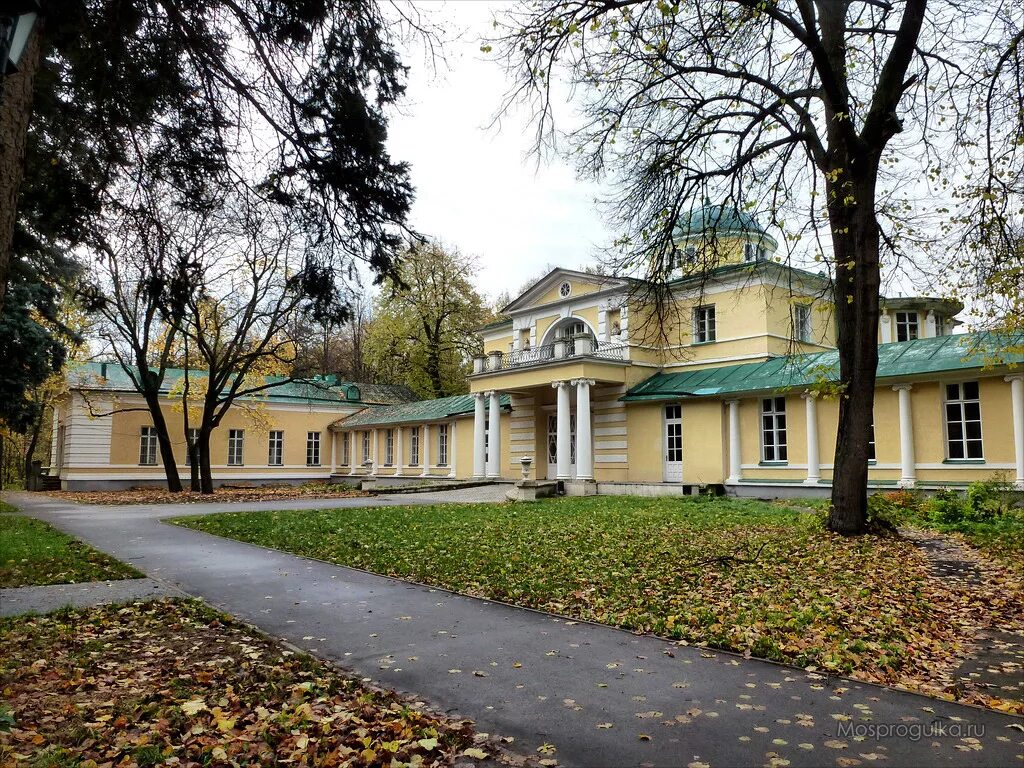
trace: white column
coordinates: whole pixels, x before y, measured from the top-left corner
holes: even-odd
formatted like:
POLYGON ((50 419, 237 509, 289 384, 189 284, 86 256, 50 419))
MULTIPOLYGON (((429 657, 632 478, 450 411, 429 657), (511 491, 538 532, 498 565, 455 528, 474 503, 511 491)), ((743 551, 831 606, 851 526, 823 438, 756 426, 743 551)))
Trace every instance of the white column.
POLYGON ((402 474, 403 464, 403 440, 402 436, 403 428, 399 426, 396 427, 395 454, 395 474, 398 475, 402 474))
POLYGON ((1015 374, 1005 377, 1011 387, 1012 412, 1015 460, 1016 476, 1014 485, 1017 489, 1024 490, 1024 374, 1015 374))
POLYGON ((346 439, 350 439, 350 448, 349 457, 350 463, 349 470, 350 474, 356 474, 356 467, 358 462, 357 457, 357 437, 359 433, 356 429, 346 434, 346 439))
POLYGON ((456 478, 456 460, 457 456, 456 447, 456 423, 453 419, 449 426, 448 435, 448 463, 450 467, 449 477, 456 478))
POLYGON ((573 382, 576 386, 577 401, 576 426, 576 463, 577 469, 576 476, 578 480, 593 480, 593 452, 591 422, 591 410, 590 387, 596 382, 588 379, 578 379, 573 382))
POLYGON ((807 476, 804 483, 810 485, 817 485, 821 480, 816 402, 817 394, 809 391, 803 395, 806 405, 806 429, 807 451, 807 476))
POLYGON ((370 473, 375 475, 377 473, 378 463, 378 431, 375 427, 371 433, 371 464, 370 473))
POLYGON ((566 381, 552 382, 552 387, 557 389, 556 444, 556 478, 562 480, 571 479, 571 412, 569 387, 570 383, 566 381))
POLYGON ((728 418, 729 448, 729 475, 726 482, 730 484, 738 483, 742 476, 739 407, 739 400, 734 399, 727 401, 729 413, 728 418))
POLYGON ((501 427, 500 396, 498 391, 490 391, 489 396, 489 430, 487 472, 488 478, 499 478, 501 474, 501 427))
POLYGON ((337 439, 337 433, 331 430, 327 430, 330 436, 331 444, 331 475, 335 474, 337 470, 337 463, 336 461, 337 457, 336 453, 337 439))
POLYGON ((892 331, 890 315, 887 310, 883 310, 880 315, 881 343, 886 344, 892 342, 892 331))
POLYGON ((430 424, 424 424, 421 429, 420 442, 420 450, 422 465, 422 469, 421 476, 428 476, 430 467, 430 424))
POLYGON ((898 392, 900 435, 901 465, 901 475, 899 486, 905 488, 915 487, 916 481, 916 464, 914 450, 914 439, 910 396, 911 384, 894 385, 893 390, 898 392))
MULTIPOLYGON (((486 458, 485 435, 485 393, 474 393, 475 405, 474 432, 474 461, 473 478, 481 479, 485 477, 485 462, 486 458)), ((451 454, 451 445, 449 445, 449 454, 451 454)))

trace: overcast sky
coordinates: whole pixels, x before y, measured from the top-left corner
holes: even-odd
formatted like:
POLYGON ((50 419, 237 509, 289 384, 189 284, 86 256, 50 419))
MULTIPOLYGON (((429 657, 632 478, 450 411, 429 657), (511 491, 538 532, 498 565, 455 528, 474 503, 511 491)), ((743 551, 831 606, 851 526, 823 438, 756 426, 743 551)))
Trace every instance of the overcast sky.
POLYGON ((609 234, 602 226, 593 201, 597 192, 594 186, 577 181, 572 169, 562 161, 544 164, 539 168, 529 153, 531 132, 521 115, 505 121, 499 130, 488 127, 508 86, 503 69, 480 52, 480 39, 491 31, 492 12, 504 4, 476 0, 429 3, 435 19, 451 30, 465 30, 461 38, 445 45, 448 67, 433 73, 426 68, 420 51, 409 51, 405 62, 411 67, 407 101, 402 114, 392 116, 389 145, 394 158, 411 162, 416 195, 411 222, 418 230, 480 258, 479 288, 491 298, 504 291, 512 293, 550 264, 572 268, 594 261, 596 248, 609 240, 609 234))

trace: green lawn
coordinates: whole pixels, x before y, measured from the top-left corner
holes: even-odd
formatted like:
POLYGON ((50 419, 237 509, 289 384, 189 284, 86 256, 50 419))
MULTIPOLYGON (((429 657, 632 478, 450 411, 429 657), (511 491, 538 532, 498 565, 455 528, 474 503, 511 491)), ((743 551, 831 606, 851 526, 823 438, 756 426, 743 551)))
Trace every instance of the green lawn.
POLYGON ((929 578, 926 561, 911 543, 896 537, 841 537, 824 532, 820 516, 778 504, 732 499, 653 499, 596 497, 523 504, 449 505, 340 510, 233 513, 181 519, 180 523, 200 530, 472 594, 783 661, 858 674, 865 679, 924 686, 922 679, 956 657, 982 622, 1004 618, 1020 623, 1021 590, 991 590, 984 601, 955 591, 974 588, 929 578))
POLYGON ((40 521, 20 515, 0 514, 0 588, 34 585, 42 585, 140 577, 139 572, 40 521))
POLYGON ((17 508, 9 503, 0 500, 0 514, 14 513, 17 512, 17 508))

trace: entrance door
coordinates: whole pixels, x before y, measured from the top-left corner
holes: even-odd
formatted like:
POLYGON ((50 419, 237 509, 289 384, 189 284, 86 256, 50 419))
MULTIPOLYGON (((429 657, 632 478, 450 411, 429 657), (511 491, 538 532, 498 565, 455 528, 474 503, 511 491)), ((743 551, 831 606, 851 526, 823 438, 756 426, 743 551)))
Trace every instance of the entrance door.
MULTIPOLYGON (((549 413, 548 418, 547 443, 547 479, 555 479, 557 475, 557 417, 556 413, 549 413)), ((571 413, 570 418, 570 474, 571 478, 576 478, 576 413, 571 413)))
POLYGON ((681 405, 677 404, 665 406, 664 416, 665 424, 665 454, 664 477, 666 482, 681 483, 683 475, 682 468, 682 428, 681 405))

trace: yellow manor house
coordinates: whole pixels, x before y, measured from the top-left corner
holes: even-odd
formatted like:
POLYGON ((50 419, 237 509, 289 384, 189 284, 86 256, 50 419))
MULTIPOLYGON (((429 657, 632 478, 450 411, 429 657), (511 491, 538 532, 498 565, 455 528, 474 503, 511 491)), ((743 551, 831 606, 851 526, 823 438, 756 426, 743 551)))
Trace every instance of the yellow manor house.
MULTIPOLYGON (((419 402, 402 388, 338 382, 331 378, 283 385, 258 401, 259 419, 237 407, 213 435, 214 474, 218 482, 285 482, 372 477, 382 483, 428 479, 561 481, 566 494, 619 493, 678 494, 710 489, 751 496, 826 495, 829 491, 839 403, 827 384, 839 371, 828 279, 774 261, 778 243, 748 215, 707 204, 679 223, 670 298, 659 316, 637 291, 633 281, 556 268, 504 308, 502 320, 480 330, 483 354, 474 360, 468 395, 419 402), (697 269, 712 246, 717 266, 709 271, 697 269)), ((871 488, 959 486, 999 477, 1024 488, 1024 378, 1022 344, 981 334, 954 334, 961 306, 946 299, 883 298, 870 482, 871 488)), ((138 485, 162 479, 154 433, 144 411, 117 411, 134 398, 126 377, 92 364, 72 382, 71 394, 56 409, 51 471, 67 489, 138 485)), ((168 398, 169 424, 182 423, 168 398)), ((177 463, 185 470, 184 434, 177 463)))

